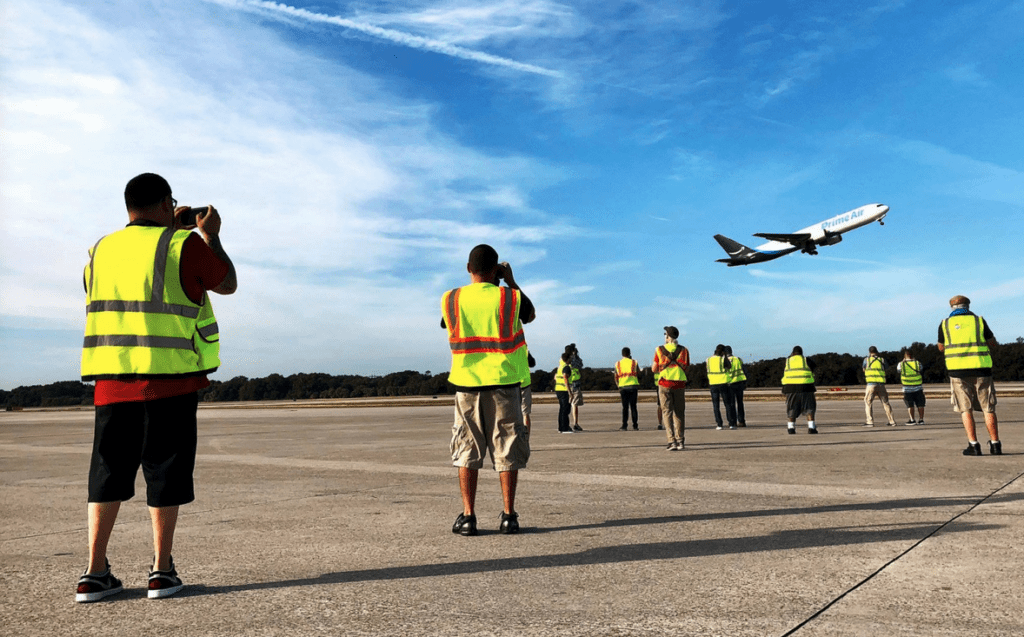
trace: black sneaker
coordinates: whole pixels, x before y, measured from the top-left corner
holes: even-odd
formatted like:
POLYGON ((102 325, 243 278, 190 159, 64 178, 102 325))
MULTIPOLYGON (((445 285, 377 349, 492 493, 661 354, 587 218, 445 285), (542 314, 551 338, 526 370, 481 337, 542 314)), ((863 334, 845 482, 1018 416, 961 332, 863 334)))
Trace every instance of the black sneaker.
POLYGON ((169 558, 170 566, 169 570, 164 571, 154 570, 149 575, 147 595, 149 599, 159 599, 173 596, 182 590, 184 586, 181 579, 177 575, 172 558, 169 558))
POLYGON ((75 601, 79 603, 95 602, 123 591, 122 582, 111 574, 109 562, 107 560, 105 572, 98 574, 92 574, 86 573, 81 576, 77 585, 75 601))
POLYGON ((745 422, 740 422, 736 425, 739 427, 745 427, 747 426, 745 422))
POLYGON ((639 430, 639 428, 637 424, 634 424, 633 426, 633 430, 639 430))
POLYGON ((657 428, 659 430, 664 430, 664 426, 660 424, 659 424, 657 428))
POLYGON ((628 429, 626 424, 625 426, 625 424, 620 427, 620 430, 625 431, 628 429))
POLYGON ((515 534, 519 532, 518 514, 514 512, 512 513, 507 513, 503 512, 500 517, 499 532, 503 534, 515 534))
POLYGON ((672 442, 667 445, 666 449, 670 451, 674 451, 676 450, 676 446, 674 442, 672 442))
POLYGON ((975 442, 969 444, 966 449, 963 450, 962 455, 969 456, 982 456, 983 454, 979 443, 975 442))
POLYGON ((795 434, 796 432, 795 428, 793 427, 787 427, 787 433, 790 434, 795 434))
POLYGON ((464 536, 473 536, 477 535, 477 531, 476 516, 471 514, 467 517, 464 513, 460 513, 452 527, 452 532, 456 534, 460 534, 464 536))
POLYGON ((573 426, 573 430, 577 432, 582 432, 583 430, 583 428, 579 425, 577 424, 573 426))
POLYGON ((1001 442, 999 441, 989 441, 990 453, 992 455, 1002 455, 1001 442))
POLYGON ((925 421, 922 419, 917 421, 917 425, 925 425, 925 421))
POLYGON ((908 420, 905 424, 907 426, 912 426, 916 425, 916 421, 912 420, 908 420))
POLYGON ((818 430, 814 427, 809 427, 807 431, 808 434, 818 434, 818 430))

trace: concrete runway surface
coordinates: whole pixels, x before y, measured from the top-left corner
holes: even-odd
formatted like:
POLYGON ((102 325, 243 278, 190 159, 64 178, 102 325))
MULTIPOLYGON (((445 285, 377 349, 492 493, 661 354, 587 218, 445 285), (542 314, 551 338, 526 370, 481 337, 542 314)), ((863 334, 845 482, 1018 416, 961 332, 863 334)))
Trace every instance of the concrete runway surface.
MULTIPOLYGON (((929 400, 926 426, 864 428, 862 403, 819 395, 818 436, 785 434, 782 402, 748 402, 747 429, 715 431, 709 402, 689 404, 685 452, 668 452, 651 404, 641 404, 641 431, 621 432, 618 404, 587 404, 581 408, 582 434, 556 434, 556 404, 535 404, 531 466, 521 473, 517 506, 524 532, 514 537, 496 533, 501 504, 497 475, 482 470, 477 508, 482 535, 468 539, 449 532, 461 505, 448 451, 452 413, 449 405, 303 409, 303 403, 201 408, 196 502, 182 508, 173 554, 187 589, 166 601, 145 599, 146 574, 151 563, 151 534, 141 474, 135 498, 124 505, 108 551, 115 575, 124 581, 126 592, 95 604, 74 604, 74 586, 86 563, 86 480, 92 433, 92 410, 0 412, 2 587, 1 617, 8 635, 801 635, 1021 636, 1024 632, 1024 398, 999 398, 1004 456, 988 456, 984 426, 978 428, 986 456, 964 458, 965 435, 947 400, 929 400)), ((891 401, 899 423, 907 419, 898 393, 891 401)), ((885 421, 877 404, 876 423, 885 421)))

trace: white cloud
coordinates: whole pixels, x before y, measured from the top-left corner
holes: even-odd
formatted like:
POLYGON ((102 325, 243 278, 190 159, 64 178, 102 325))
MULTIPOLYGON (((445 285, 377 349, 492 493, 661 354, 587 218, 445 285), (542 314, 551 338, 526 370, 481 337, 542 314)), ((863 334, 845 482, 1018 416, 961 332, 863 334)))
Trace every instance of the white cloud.
POLYGON ((490 65, 507 68, 512 70, 557 78, 562 75, 559 71, 451 44, 444 41, 428 38, 349 19, 340 16, 323 14, 280 3, 257 0, 208 0, 224 6, 258 11, 266 15, 279 15, 298 20, 329 25, 351 30, 399 45, 490 65))
MULTIPOLYGON (((56 0, 9 2, 0 51, 3 169, 0 178, 0 314, 73 331, 82 324, 81 274, 88 248, 103 234, 117 230, 126 220, 121 192, 127 179, 143 171, 166 175, 183 205, 215 204, 224 219, 222 239, 237 268, 241 287, 237 295, 214 301, 224 327, 226 374, 250 361, 263 374, 288 368, 392 371, 396 365, 428 364, 444 357, 443 331, 437 353, 408 355, 391 347, 398 333, 407 339, 409 327, 437 323, 436 300, 444 289, 463 283, 466 256, 473 244, 489 241, 516 265, 543 259, 547 244, 574 228, 531 207, 531 190, 563 180, 562 172, 528 157, 485 155, 439 133, 431 123, 432 106, 393 95, 376 80, 336 64, 302 55, 279 41, 274 33, 244 21, 216 21, 195 6, 163 6, 160 18, 173 27, 157 42, 116 21, 119 11, 106 5, 95 16, 56 0), (168 51, 167 44, 201 31, 184 51, 168 51)), ((155 19, 146 7, 127 3, 124 9, 144 13, 139 25, 155 19)), ((5 365, 3 381, 17 376, 18 368, 5 365)), ((13 360, 33 354, 3 352, 13 360)))

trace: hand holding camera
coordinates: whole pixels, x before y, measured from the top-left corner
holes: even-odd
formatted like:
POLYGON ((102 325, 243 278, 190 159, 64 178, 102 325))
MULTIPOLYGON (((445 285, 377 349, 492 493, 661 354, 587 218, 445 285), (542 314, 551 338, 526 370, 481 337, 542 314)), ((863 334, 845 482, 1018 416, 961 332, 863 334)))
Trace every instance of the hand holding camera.
POLYGON ((219 234, 221 222, 220 216, 212 205, 200 207, 191 207, 183 206, 175 210, 175 215, 178 229, 189 229, 198 228, 205 236, 215 236, 219 234))

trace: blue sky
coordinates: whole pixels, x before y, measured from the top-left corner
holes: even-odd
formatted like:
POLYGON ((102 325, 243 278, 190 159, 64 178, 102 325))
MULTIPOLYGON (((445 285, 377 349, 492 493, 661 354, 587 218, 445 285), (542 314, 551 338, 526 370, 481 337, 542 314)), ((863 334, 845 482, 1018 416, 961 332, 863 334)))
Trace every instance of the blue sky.
POLYGON ((1020 250, 1024 216, 1024 72, 1024 2, 794 2, 465 0, 422 2, 95 1, 4 0, 0 10, 0 388, 77 378, 84 315, 81 273, 89 245, 125 224, 124 182, 142 171, 164 174, 182 204, 215 204, 224 218, 222 241, 238 267, 239 293, 214 299, 223 338, 220 378, 302 372, 381 374, 405 369, 444 372, 450 363, 438 302, 444 290, 467 283, 464 266, 469 249, 481 241, 495 245, 539 310, 526 335, 543 368, 551 368, 565 343, 576 342, 587 365, 611 366, 625 345, 646 365, 667 324, 678 326, 693 358, 704 359, 720 341, 748 360, 783 356, 797 343, 809 353, 895 349, 914 341, 931 342, 952 294, 967 294, 1001 341, 1023 336, 1020 250), (885 226, 868 225, 814 256, 795 254, 761 265, 727 269, 715 233, 755 246, 754 232, 788 232, 873 201, 891 206, 885 226))

